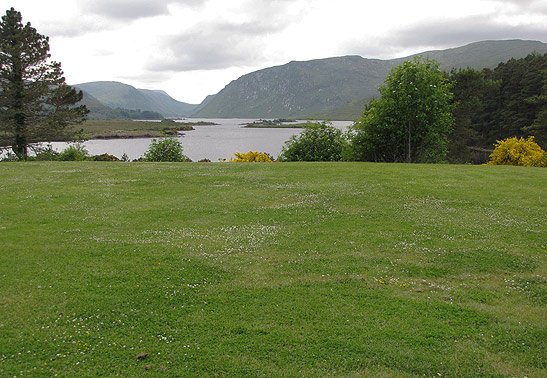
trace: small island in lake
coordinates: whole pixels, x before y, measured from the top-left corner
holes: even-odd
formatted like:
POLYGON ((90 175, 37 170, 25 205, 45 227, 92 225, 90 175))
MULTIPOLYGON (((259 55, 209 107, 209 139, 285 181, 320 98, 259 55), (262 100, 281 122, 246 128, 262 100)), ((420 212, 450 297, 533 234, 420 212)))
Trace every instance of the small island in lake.
POLYGON ((216 125, 216 123, 203 121, 189 122, 180 122, 170 119, 165 119, 159 122, 155 121, 114 120, 87 120, 81 125, 82 129, 82 137, 85 139, 104 139, 139 138, 154 138, 166 136, 176 136, 181 132, 194 130, 194 126, 203 126, 216 125))
POLYGON ((301 123, 297 123, 296 124, 297 120, 291 119, 287 119, 279 118, 281 119, 269 120, 265 120, 261 119, 250 123, 243 124, 245 128, 303 128, 311 123, 309 122, 301 123))

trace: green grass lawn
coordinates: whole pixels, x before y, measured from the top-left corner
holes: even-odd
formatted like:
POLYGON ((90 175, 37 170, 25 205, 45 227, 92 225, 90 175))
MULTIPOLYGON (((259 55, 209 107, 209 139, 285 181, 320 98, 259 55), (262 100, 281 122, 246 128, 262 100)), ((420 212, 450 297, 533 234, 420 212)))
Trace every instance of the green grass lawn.
POLYGON ((153 163, 47 162, 49 163, 0 163, 0 376, 5 377, 414 377, 547 377, 547 169, 512 167, 346 163, 203 164, 153 163), (140 352, 149 354, 143 359, 135 358, 140 352))

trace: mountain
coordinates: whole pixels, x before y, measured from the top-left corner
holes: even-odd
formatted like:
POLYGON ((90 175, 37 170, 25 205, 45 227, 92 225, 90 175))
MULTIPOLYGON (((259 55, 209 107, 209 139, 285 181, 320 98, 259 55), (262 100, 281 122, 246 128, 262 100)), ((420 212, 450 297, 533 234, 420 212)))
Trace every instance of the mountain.
POLYGON ((202 103, 197 106, 194 110, 192 115, 197 113, 199 111, 204 107, 210 103, 215 96, 216 95, 208 95, 202 102, 202 103))
POLYGON ((114 109, 109 108, 98 100, 93 96, 87 92, 82 90, 83 94, 83 99, 77 105, 85 105, 90 112, 88 116, 89 119, 109 119, 116 118, 114 109))
MULTIPOLYGON (((499 63, 508 61, 512 58, 518 59, 523 58, 534 52, 542 54, 547 53, 547 44, 538 41, 520 40, 501 40, 497 41, 485 41, 473 43, 461 47, 442 50, 427 51, 423 53, 414 55, 408 58, 420 55, 437 60, 441 65, 441 69, 448 71, 453 68, 467 68, 469 67, 474 69, 495 68, 499 63)), ((403 61, 409 58, 400 59, 398 60, 403 61)))
POLYGON ((238 118, 255 117, 276 118, 306 116, 347 103, 360 98, 373 96, 376 92, 378 84, 383 81, 390 69, 395 63, 372 59, 365 59, 359 56, 346 56, 301 62, 294 61, 284 65, 265 69, 245 75, 229 84, 222 90, 206 105, 193 116, 198 117, 238 118))
MULTIPOLYGON (((247 74, 230 83, 193 114, 192 117, 217 118, 250 118, 254 117, 269 118, 298 118, 311 117, 339 119, 354 119, 364 110, 362 105, 378 94, 377 90, 393 67, 414 56, 389 60, 367 59, 360 56, 347 56, 298 62, 294 61, 281 66, 272 67, 247 74)), ((444 50, 427 51, 417 55, 436 59, 441 65, 441 69, 448 71, 453 68, 492 68, 512 58, 522 58, 533 52, 547 53, 547 44, 537 41, 508 40, 506 41, 486 41, 473 43, 465 46, 444 50)))
POLYGON ((200 105, 186 103, 175 100, 165 92, 160 90, 152 90, 138 89, 139 92, 151 103, 153 107, 152 109, 162 114, 166 117, 187 117, 200 105))
POLYGON ((107 106, 102 103, 93 96, 82 90, 83 94, 83 99, 76 105, 85 105, 90 112, 87 114, 87 119, 97 120, 114 119, 121 119, 152 120, 165 118, 164 116, 157 112, 145 110, 146 111, 117 108, 114 109, 107 106))
POLYGON ((129 85, 117 82, 105 81, 77 84, 73 86, 84 91, 84 97, 86 93, 89 101, 96 101, 112 109, 120 108, 125 109, 156 112, 165 117, 188 117, 198 105, 184 103, 177 101, 172 98, 164 91, 139 89, 129 85))

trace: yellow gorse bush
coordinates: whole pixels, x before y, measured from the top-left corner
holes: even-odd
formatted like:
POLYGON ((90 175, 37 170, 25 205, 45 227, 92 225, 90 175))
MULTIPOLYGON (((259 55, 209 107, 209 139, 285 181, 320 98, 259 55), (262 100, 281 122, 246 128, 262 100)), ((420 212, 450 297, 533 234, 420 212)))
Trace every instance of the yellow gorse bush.
POLYGON ((272 160, 267 154, 255 151, 250 151, 247 153, 241 153, 237 152, 235 153, 236 159, 230 159, 230 162, 272 162, 272 160))
POLYGON ((499 141, 495 144, 495 148, 493 152, 490 156, 490 161, 485 165, 511 165, 535 167, 545 167, 547 164, 547 154, 538 144, 534 142, 534 137, 531 136, 526 139, 522 137, 518 139, 514 137, 499 141))

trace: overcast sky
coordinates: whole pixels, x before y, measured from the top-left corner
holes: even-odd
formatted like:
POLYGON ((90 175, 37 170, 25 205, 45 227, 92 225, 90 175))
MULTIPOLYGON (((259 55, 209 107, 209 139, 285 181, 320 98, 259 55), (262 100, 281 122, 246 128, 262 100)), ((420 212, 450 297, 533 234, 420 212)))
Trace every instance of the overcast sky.
POLYGON ((279 0, 0 0, 2 15, 10 6, 21 12, 25 23, 29 22, 42 34, 49 35, 52 59, 61 62, 68 84, 109 80, 124 82, 139 88, 164 90, 177 100, 192 103, 200 103, 206 95, 216 93, 231 81, 249 72, 295 60, 306 60, 345 55, 360 55, 364 57, 385 59, 401 57, 427 50, 455 47, 476 41, 494 39, 529 39, 547 42, 547 0, 279 0))

